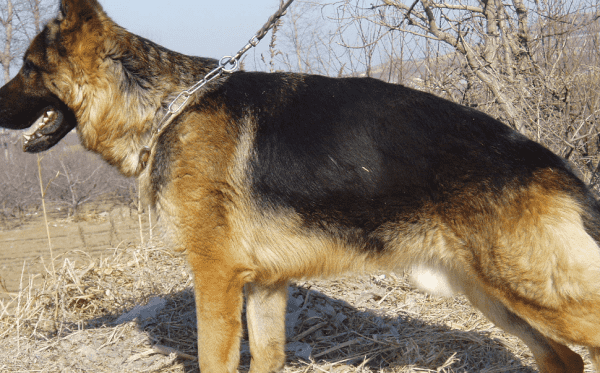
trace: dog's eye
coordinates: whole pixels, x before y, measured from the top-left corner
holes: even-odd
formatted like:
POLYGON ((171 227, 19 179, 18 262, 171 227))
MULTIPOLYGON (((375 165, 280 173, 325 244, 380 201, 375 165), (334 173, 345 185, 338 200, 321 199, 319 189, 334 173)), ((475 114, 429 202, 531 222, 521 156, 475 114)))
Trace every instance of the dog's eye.
POLYGON ((25 60, 23 67, 25 73, 28 74, 36 69, 35 63, 34 65, 30 60, 25 60))

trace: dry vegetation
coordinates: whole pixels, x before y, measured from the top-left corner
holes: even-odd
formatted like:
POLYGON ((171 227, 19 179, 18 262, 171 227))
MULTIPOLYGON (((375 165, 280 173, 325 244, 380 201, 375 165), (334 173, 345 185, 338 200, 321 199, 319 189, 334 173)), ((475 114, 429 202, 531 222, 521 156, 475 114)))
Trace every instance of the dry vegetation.
MULTIPOLYGON (((172 252, 156 242, 144 247, 132 245, 108 250, 103 258, 75 261, 64 259, 56 262, 40 279, 24 278, 20 292, 12 294, 11 300, 0 304, 0 351, 11 351, 0 355, 0 372, 185 372, 197 370, 195 316, 192 283, 183 256, 172 252)), ((530 353, 519 340, 498 330, 461 297, 449 299, 431 297, 411 290, 403 276, 387 275, 372 275, 339 280, 303 282, 291 285, 286 319, 288 339, 286 372, 536 372, 530 353)), ((242 340, 240 371, 248 371, 250 359, 247 337, 242 340)))

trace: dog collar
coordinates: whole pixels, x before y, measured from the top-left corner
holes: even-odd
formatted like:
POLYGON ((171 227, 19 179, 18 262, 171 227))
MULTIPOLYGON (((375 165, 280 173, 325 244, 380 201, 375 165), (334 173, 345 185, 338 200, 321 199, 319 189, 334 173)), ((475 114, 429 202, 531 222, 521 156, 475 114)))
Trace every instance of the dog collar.
POLYGON ((199 81, 189 88, 179 93, 177 96, 168 106, 165 114, 157 126, 152 129, 150 142, 141 149, 139 156, 139 162, 140 170, 144 170, 147 165, 149 159, 153 148, 157 140, 164 131, 173 120, 187 105, 192 95, 193 95, 204 86, 211 81, 219 77, 224 73, 231 73, 239 69, 239 60, 227 55, 221 59, 218 67, 214 69, 207 74, 199 81), (225 68, 231 63, 232 68, 225 68))

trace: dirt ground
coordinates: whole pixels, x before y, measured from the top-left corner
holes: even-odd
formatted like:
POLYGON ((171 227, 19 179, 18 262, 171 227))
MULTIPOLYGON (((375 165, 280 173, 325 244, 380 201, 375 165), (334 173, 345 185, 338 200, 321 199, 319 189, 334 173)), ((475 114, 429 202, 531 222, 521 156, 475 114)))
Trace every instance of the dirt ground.
MULTIPOLYGON (((83 258, 87 256, 98 257, 105 253, 107 248, 116 248, 131 243, 139 244, 141 239, 138 213, 126 206, 106 206, 81 213, 75 218, 59 218, 50 215, 49 222, 49 227, 52 249, 52 254, 56 259, 68 252, 71 259, 76 260, 79 254, 83 258), (78 255, 73 255, 73 250, 80 250, 78 255)), ((30 275, 44 272, 42 267, 49 262, 51 255, 46 227, 42 212, 33 213, 34 217, 22 225, 10 224, 0 227, 0 282, 10 294, 20 289, 21 277, 25 283, 30 275)), ((149 214, 142 214, 142 232, 144 239, 149 239, 149 214)))

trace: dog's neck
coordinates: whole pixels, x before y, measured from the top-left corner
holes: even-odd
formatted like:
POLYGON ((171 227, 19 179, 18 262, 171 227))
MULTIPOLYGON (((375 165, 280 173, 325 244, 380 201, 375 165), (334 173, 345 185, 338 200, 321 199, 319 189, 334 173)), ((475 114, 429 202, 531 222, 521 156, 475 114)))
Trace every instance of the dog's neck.
POLYGON ((122 68, 123 77, 138 90, 155 93, 172 91, 178 92, 192 85, 217 66, 218 62, 213 59, 188 56, 169 50, 147 39, 134 35, 123 30, 124 34, 120 34, 117 40, 121 47, 111 54, 106 55, 122 68))
POLYGON ((149 142, 151 130, 161 120, 168 105, 179 93, 203 78, 206 74, 217 66, 217 60, 183 55, 164 48, 148 40, 129 33, 119 28, 120 32, 105 41, 106 55, 101 63, 99 76, 106 77, 106 81, 95 81, 91 84, 84 84, 80 86, 84 92, 80 97, 94 97, 88 102, 81 100, 77 114, 79 120, 78 131, 84 147, 98 153, 111 164, 117 166, 122 173, 128 176, 138 175, 141 170, 139 159, 140 150, 149 142), (118 123, 118 130, 111 133, 100 133, 101 123, 107 120, 118 123))

